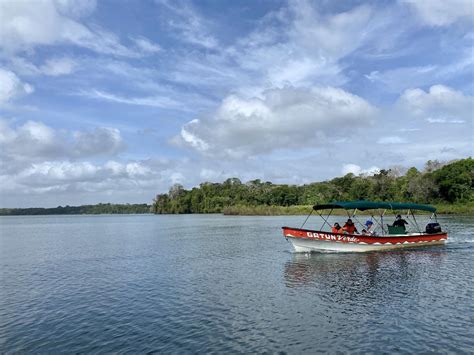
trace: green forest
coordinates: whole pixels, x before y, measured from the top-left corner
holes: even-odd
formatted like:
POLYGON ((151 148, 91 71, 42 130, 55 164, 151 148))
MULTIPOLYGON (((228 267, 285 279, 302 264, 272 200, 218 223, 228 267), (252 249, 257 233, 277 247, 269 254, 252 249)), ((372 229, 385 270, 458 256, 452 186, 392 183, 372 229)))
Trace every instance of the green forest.
POLYGON ((101 203, 94 205, 70 206, 60 206, 53 208, 0 208, 0 215, 62 215, 85 214, 127 214, 150 213, 151 209, 151 206, 146 204, 120 204, 101 203))
POLYGON ((440 213, 474 213, 474 159, 468 158, 447 163, 441 163, 437 161, 428 161, 422 171, 412 167, 402 174, 399 169, 382 170, 373 176, 356 176, 350 173, 342 177, 338 177, 328 181, 318 182, 302 185, 285 185, 262 181, 258 179, 243 183, 237 178, 230 178, 221 183, 205 182, 190 190, 184 189, 182 185, 176 184, 167 193, 156 195, 152 209, 156 214, 211 213, 240 214, 297 214, 307 212, 308 206, 333 201, 365 200, 380 201, 398 201, 434 204, 440 213))

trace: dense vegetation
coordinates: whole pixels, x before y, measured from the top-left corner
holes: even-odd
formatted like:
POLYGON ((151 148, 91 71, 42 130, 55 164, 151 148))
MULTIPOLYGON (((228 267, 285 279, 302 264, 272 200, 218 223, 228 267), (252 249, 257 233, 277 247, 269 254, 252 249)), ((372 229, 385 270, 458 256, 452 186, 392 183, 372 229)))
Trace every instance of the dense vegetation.
POLYGON ((169 193, 157 195, 154 201, 153 213, 200 213, 275 214, 287 210, 299 211, 297 206, 336 201, 352 200, 399 201, 434 204, 448 207, 453 211, 460 211, 450 206, 468 206, 462 211, 474 209, 474 159, 469 158, 441 165, 438 161, 428 161, 423 172, 413 167, 407 170, 405 174, 401 174, 399 169, 381 170, 378 174, 371 176, 357 176, 350 174, 327 181, 298 186, 294 185, 278 185, 258 180, 243 183, 237 178, 230 178, 222 183, 204 183, 188 191, 178 184, 170 188, 169 193))
POLYGON ((146 204, 113 204, 107 203, 105 204, 101 203, 94 205, 72 206, 66 206, 64 207, 60 206, 53 208, 4 208, 0 209, 0 215, 61 215, 84 214, 121 214, 150 213, 151 209, 151 206, 146 204))

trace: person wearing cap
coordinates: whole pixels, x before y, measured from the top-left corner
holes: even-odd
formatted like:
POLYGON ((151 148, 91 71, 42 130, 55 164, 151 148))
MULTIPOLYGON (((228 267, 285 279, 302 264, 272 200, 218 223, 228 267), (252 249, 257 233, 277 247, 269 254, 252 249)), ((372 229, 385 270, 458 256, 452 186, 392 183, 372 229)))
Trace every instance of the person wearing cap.
POLYGON ((362 234, 369 235, 374 235, 375 233, 374 223, 370 220, 367 220, 364 225, 366 226, 366 228, 362 230, 362 234))
POLYGON ((399 213, 396 217, 396 219, 393 224, 394 227, 402 227, 405 231, 406 229, 405 225, 408 225, 408 222, 402 218, 400 214, 399 213))

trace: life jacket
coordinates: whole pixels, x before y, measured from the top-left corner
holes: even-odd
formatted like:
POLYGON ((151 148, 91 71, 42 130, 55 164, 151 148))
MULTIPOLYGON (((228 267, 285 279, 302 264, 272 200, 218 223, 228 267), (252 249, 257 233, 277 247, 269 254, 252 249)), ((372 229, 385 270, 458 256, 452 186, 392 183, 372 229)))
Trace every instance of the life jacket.
POLYGON ((333 226, 332 229, 332 233, 341 234, 342 234, 343 230, 341 227, 338 229, 337 228, 333 226))
POLYGON ((354 224, 350 225, 345 224, 343 228, 343 230, 344 230, 349 234, 354 234, 354 233, 356 230, 356 228, 354 224))

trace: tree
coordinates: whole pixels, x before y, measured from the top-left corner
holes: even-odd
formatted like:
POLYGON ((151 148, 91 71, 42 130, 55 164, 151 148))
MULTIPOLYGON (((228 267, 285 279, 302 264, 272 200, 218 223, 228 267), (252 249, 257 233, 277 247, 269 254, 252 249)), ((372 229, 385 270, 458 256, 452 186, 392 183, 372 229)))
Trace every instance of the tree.
POLYGON ((180 184, 174 184, 170 189, 168 194, 170 199, 173 200, 175 200, 184 193, 184 187, 180 184))
POLYGON ((464 201, 472 201, 474 198, 474 161, 471 157, 467 159, 461 160, 444 166, 433 173, 434 179, 439 187, 439 192, 442 198, 449 202, 464 201))
MULTIPOLYGON (((390 170, 382 170, 373 176, 356 176, 350 174, 330 180, 301 186, 274 184, 256 179, 243 184, 238 178, 230 178, 221 183, 203 183, 189 191, 184 189, 182 185, 178 184, 173 185, 167 194, 157 195, 154 201, 153 208, 154 213, 210 213, 221 212, 225 207, 237 205, 244 206, 259 206, 266 205, 289 206, 299 204, 308 205, 340 200, 358 200, 363 199, 388 201, 392 200, 417 202, 421 203, 444 202, 452 203, 470 201, 474 201, 474 161, 471 157, 439 167, 440 163, 436 161, 428 162, 426 170, 421 172, 414 167, 408 169, 405 175, 400 175, 401 168, 394 172, 390 170)), ((100 206, 100 210, 109 209, 115 214, 116 206, 100 206)), ((68 208, 60 209, 69 211, 68 208)))

